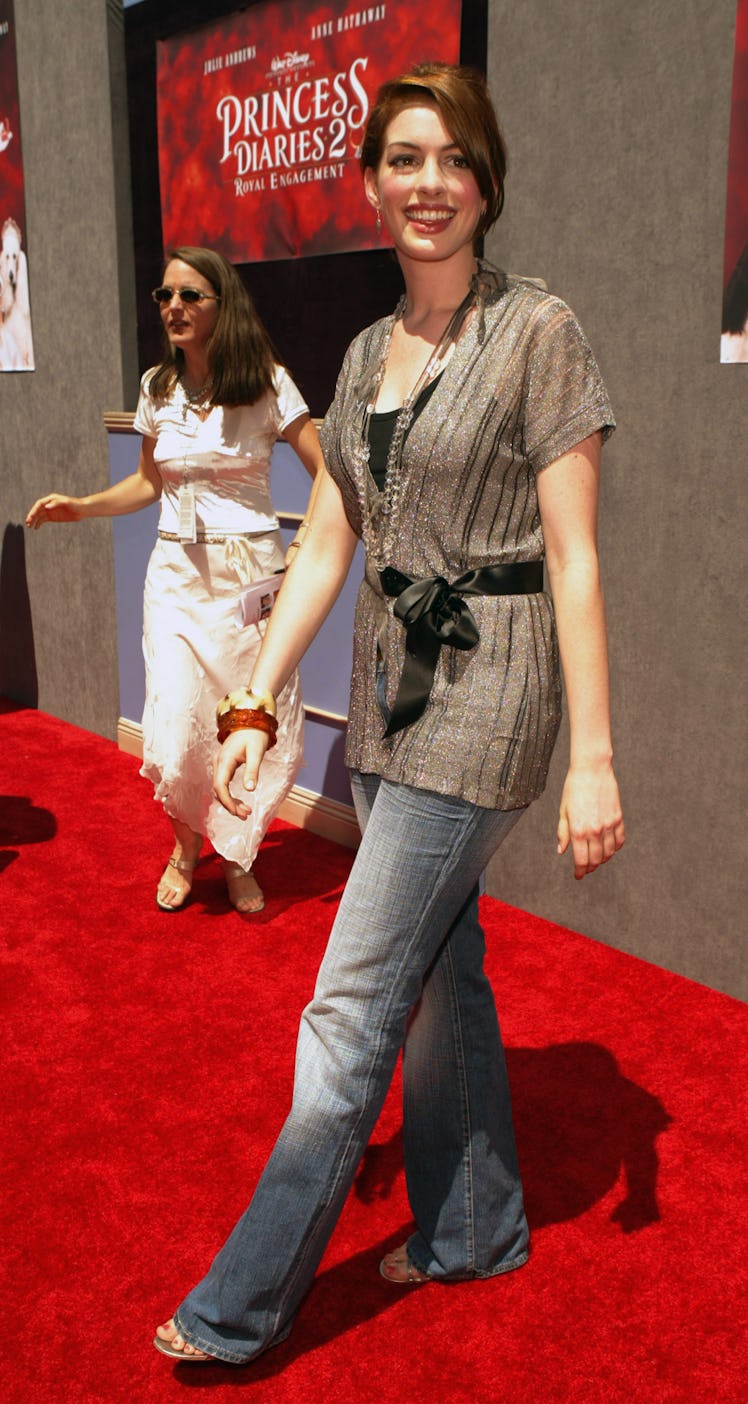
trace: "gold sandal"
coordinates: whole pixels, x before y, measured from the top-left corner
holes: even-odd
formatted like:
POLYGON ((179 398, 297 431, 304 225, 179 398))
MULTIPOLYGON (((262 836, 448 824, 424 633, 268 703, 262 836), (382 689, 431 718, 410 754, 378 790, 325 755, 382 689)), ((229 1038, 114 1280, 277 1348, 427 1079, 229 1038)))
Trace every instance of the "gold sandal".
POLYGON ((227 885, 230 904, 242 915, 252 915, 261 912, 265 905, 264 895, 251 870, 247 871, 240 864, 231 862, 224 859, 222 863, 224 875, 227 885), (240 891, 240 884, 247 879, 251 879, 252 886, 249 893, 240 891), (248 901, 253 905, 239 905, 248 901))
POLYGON ((166 869, 172 867, 180 873, 193 873, 199 861, 199 856, 192 860, 172 855, 168 861, 164 872, 157 888, 156 903, 160 910, 167 912, 175 912, 180 910, 185 904, 190 894, 191 886, 179 902, 171 904, 163 901, 159 895, 166 876, 166 869))

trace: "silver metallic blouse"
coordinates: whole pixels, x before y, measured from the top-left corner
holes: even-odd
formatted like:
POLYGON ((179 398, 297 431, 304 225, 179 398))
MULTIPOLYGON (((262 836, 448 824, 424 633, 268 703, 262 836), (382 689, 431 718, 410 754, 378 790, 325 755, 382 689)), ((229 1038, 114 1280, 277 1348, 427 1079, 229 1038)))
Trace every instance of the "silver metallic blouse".
POLYGON ((404 657, 405 631, 379 581, 379 568, 388 564, 414 580, 440 575, 450 581, 466 572, 496 563, 542 560, 544 551, 535 475, 599 428, 606 438, 615 426, 611 408, 593 353, 572 311, 562 301, 483 262, 479 271, 479 302, 455 345, 432 396, 407 432, 397 481, 379 493, 368 469, 367 409, 397 313, 362 331, 348 349, 321 435, 327 465, 342 494, 348 519, 366 546, 367 566, 357 602, 346 762, 352 768, 501 810, 522 807, 542 793, 560 720, 561 689, 553 610, 548 593, 470 597, 469 604, 481 635, 478 644, 466 652, 442 646, 426 711, 420 719, 386 740, 376 685, 381 674, 389 708, 393 706, 404 657))

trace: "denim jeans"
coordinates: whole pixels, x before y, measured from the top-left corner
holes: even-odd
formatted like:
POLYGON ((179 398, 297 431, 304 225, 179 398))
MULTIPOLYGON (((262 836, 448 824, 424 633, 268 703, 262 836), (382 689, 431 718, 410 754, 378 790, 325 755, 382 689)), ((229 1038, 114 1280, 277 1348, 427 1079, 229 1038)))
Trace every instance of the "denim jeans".
POLYGON ((381 1109, 401 1048, 403 1052, 404 1146, 408 1194, 417 1229, 408 1246, 413 1263, 438 1280, 484 1278, 521 1266, 528 1257, 528 1237, 515 1147, 504 1056, 491 988, 483 971, 484 940, 477 913, 478 879, 492 854, 523 811, 498 812, 367 775, 353 777, 355 803, 364 835, 339 907, 313 997, 301 1016, 292 1107, 250 1204, 204 1278, 180 1306, 174 1318, 187 1342, 229 1362, 245 1362, 286 1337, 324 1252, 381 1109))

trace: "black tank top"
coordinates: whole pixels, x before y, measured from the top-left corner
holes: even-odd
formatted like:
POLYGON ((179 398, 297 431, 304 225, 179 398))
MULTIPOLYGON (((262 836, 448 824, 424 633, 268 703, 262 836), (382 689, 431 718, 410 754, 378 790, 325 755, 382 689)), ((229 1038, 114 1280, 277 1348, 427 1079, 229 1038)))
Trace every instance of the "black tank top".
MULTIPOLYGON (((383 490, 389 448, 397 417, 400 411, 395 410, 371 414, 369 428, 370 470, 379 491, 383 490)), ((424 387, 417 399, 409 431, 418 416, 422 412, 439 382, 440 376, 424 387)))

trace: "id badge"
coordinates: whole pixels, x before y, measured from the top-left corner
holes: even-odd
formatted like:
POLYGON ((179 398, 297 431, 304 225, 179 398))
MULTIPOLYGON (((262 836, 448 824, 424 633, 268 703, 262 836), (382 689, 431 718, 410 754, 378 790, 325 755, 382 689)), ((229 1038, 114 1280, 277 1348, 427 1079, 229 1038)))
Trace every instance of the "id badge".
POLYGON ((178 535, 180 543, 193 544, 197 541, 196 526, 196 515, 195 496, 193 486, 187 482, 180 485, 178 501, 178 535))

